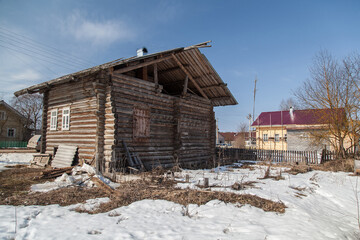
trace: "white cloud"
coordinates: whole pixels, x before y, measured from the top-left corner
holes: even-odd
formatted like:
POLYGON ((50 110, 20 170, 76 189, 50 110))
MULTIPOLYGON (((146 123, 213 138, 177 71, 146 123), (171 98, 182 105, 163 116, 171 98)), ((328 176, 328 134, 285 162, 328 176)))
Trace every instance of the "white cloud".
POLYGON ((39 73, 31 69, 27 69, 22 72, 10 75, 10 79, 13 80, 17 81, 19 80, 36 81, 41 79, 42 77, 43 76, 39 73))
POLYGON ((110 20, 100 21, 87 19, 84 15, 78 12, 73 12, 68 18, 63 21, 62 26, 62 30, 66 33, 72 35, 76 40, 81 41, 87 41, 93 44, 98 45, 104 45, 113 43, 117 41, 123 41, 130 40, 134 38, 136 34, 125 22, 118 20, 110 20))

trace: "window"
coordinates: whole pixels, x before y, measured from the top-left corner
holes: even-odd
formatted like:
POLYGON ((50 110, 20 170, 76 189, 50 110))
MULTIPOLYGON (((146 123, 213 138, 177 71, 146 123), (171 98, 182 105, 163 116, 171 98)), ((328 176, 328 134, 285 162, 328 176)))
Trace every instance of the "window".
POLYGON ((15 130, 17 129, 13 128, 9 128, 7 131, 7 136, 10 137, 15 137, 15 130))
POLYGON ((6 112, 4 111, 0 111, 0 120, 6 120, 6 112))
POLYGON ((268 141, 268 134, 263 134, 263 141, 266 142, 268 141))
POLYGON ((285 134, 284 137, 284 141, 287 142, 287 134, 285 134))
POLYGON ((275 139, 274 137, 275 142, 279 142, 280 139, 279 134, 275 134, 275 139))
POLYGON ((150 111, 151 110, 147 109, 134 108, 133 111, 133 136, 134 140, 139 141, 146 141, 150 136, 150 111))
POLYGON ((62 130, 69 130, 70 118, 70 109, 68 106, 67 108, 63 108, 62 113, 62 130))
POLYGON ((52 110, 50 114, 50 130, 56 130, 57 128, 57 111, 58 113, 57 109, 53 110, 52 110))

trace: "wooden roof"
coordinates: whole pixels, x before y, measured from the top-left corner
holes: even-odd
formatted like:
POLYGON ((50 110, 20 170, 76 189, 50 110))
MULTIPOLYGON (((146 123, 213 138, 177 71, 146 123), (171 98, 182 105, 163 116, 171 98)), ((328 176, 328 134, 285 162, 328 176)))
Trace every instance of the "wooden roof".
POLYGON ((106 69, 111 69, 123 73, 129 72, 147 66, 151 67, 155 64, 157 65, 159 84, 166 86, 173 94, 179 91, 182 87, 185 79, 187 75, 189 79, 188 89, 194 94, 201 96, 210 100, 214 106, 236 105, 237 101, 233 96, 230 91, 204 55, 200 52, 198 48, 205 47, 210 47, 207 42, 183 48, 177 48, 165 51, 138 57, 133 57, 126 59, 120 59, 67 75, 20 90, 14 93, 17 96, 27 93, 41 92, 53 86, 63 84, 72 81, 76 81, 80 78, 106 69))

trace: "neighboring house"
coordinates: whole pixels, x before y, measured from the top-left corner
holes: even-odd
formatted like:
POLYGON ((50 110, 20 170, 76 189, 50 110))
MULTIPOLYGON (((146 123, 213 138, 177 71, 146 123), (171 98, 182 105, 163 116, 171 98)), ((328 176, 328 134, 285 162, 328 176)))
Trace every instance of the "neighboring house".
POLYGON ((184 48, 178 48, 148 55, 139 54, 137 57, 109 62, 95 67, 71 74, 18 91, 15 95, 40 92, 44 94, 44 101, 42 141, 42 151, 51 154, 58 145, 68 145, 77 146, 79 159, 96 163, 97 169, 104 173, 116 171, 125 166, 124 161, 125 152, 123 140, 133 153, 137 154, 148 169, 160 164, 166 167, 170 167, 178 163, 182 166, 194 167, 212 160, 215 155, 216 133, 216 125, 213 107, 238 104, 231 93, 204 55, 199 51, 198 47, 204 47, 208 43, 204 43, 184 48))
POLYGON ((255 131, 251 131, 251 137, 248 136, 250 136, 249 132, 242 132, 238 133, 241 134, 245 137, 243 137, 244 141, 244 147, 247 148, 256 148, 256 133, 255 131))
POLYGON ((252 138, 251 140, 249 137, 249 132, 220 132, 218 133, 219 137, 218 136, 219 141, 218 144, 226 144, 227 147, 240 148, 255 148, 256 146, 256 132, 251 132, 252 138))
POLYGON ((218 139, 217 144, 221 144, 219 145, 224 144, 225 144, 225 139, 223 135, 219 132, 218 133, 218 139))
POLYGON ((27 128, 25 126, 27 118, 24 116, 15 109, 5 102, 6 101, 1 100, 0 103, 0 141, 24 141, 28 140, 29 136, 29 132, 27 128))
POLYGON ((233 147, 235 143, 237 134, 237 132, 219 132, 219 136, 220 134, 224 140, 224 142, 222 143, 224 143, 229 147, 233 147))
POLYGON ((325 148, 330 149, 330 146, 324 142, 318 142, 314 143, 313 134, 316 130, 319 134, 323 130, 327 121, 323 116, 328 116, 330 109, 320 109, 298 110, 293 110, 292 108, 288 111, 262 112, 257 119, 253 122, 252 127, 256 128, 256 145, 257 149, 276 150, 292 150, 301 151, 316 150, 320 151, 325 148))

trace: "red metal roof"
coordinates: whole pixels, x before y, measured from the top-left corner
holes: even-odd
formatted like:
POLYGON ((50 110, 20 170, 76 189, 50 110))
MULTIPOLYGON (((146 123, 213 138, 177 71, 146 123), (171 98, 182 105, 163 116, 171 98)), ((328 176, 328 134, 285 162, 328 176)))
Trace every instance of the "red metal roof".
MULTIPOLYGON (((255 127, 258 126, 282 125, 311 125, 324 124, 328 123, 331 115, 334 111, 330 109, 309 109, 305 110, 293 110, 293 114, 291 117, 290 111, 282 111, 266 112, 262 112, 256 120, 255 120, 251 126, 255 127)), ((340 113, 344 113, 344 109, 339 109, 335 112, 340 113)))
POLYGON ((219 132, 219 134, 223 136, 225 141, 234 141, 236 137, 237 133, 235 132, 219 132))

